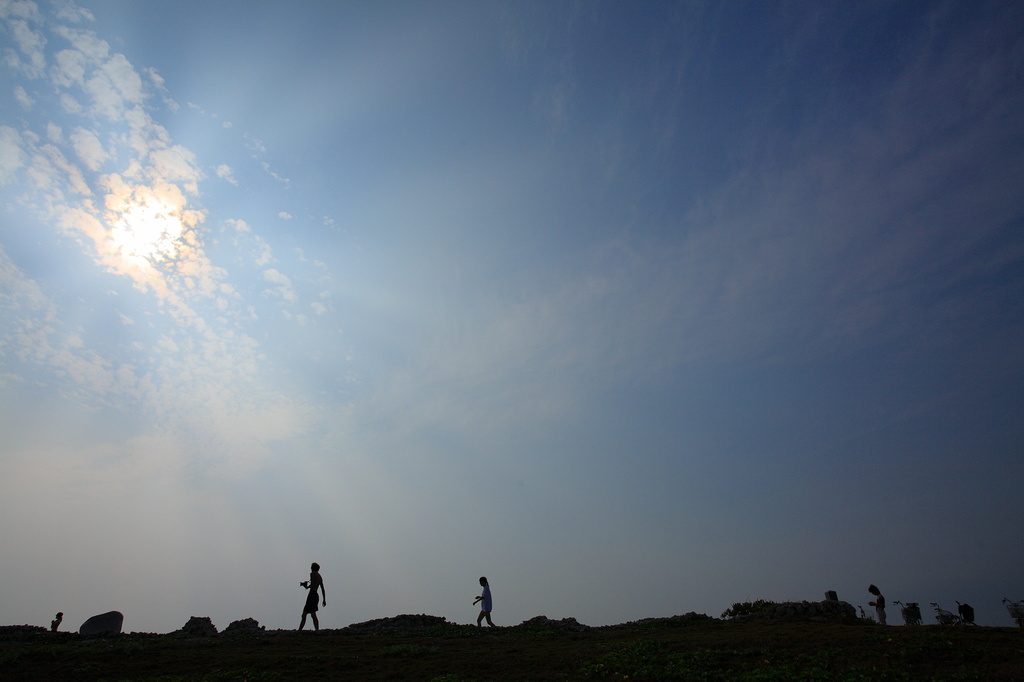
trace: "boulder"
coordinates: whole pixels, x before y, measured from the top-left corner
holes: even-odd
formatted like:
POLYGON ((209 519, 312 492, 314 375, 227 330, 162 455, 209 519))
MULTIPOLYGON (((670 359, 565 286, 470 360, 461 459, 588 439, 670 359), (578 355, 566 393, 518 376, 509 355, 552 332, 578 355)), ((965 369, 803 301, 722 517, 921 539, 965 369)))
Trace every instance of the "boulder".
POLYGON ((79 634, 84 635, 116 635, 121 633, 124 619, 123 614, 117 611, 111 611, 106 613, 93 616, 86 620, 81 626, 79 630, 79 634))
POLYGON ((794 621, 807 620, 819 622, 835 621, 842 622, 851 622, 855 620, 855 610, 853 606, 843 601, 825 600, 820 602, 786 602, 767 605, 765 609, 759 612, 750 614, 744 617, 754 620, 785 621, 794 621))
POLYGON ((265 626, 260 626, 258 622, 252 618, 247 618, 242 620, 234 621, 223 631, 223 635, 255 635, 265 633, 265 626))
POLYGON ((353 634, 373 633, 387 631, 401 631, 415 629, 435 627, 447 624, 446 618, 422 614, 415 615, 404 614, 389 618, 382 618, 351 625, 344 629, 353 634))
POLYGON ((219 633, 209 617, 198 617, 192 616, 186 624, 179 630, 174 633, 188 637, 203 637, 214 636, 219 633))
POLYGON ((580 624, 574 617, 568 617, 557 620, 550 619, 543 615, 541 615, 522 622, 521 624, 515 627, 534 630, 559 630, 577 632, 585 631, 590 629, 588 625, 580 624))

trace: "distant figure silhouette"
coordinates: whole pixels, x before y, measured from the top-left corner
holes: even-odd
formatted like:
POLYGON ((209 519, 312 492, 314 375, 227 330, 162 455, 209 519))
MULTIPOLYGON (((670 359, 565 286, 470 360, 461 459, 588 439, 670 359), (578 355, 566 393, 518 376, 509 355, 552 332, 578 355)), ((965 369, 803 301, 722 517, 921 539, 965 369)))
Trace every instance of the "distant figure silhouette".
POLYGON ((874 606, 876 611, 876 615, 878 622, 882 625, 886 625, 885 603, 885 599, 878 588, 873 584, 868 587, 868 592, 875 596, 875 600, 868 602, 870 606, 874 606))
POLYGON ((58 629, 63 619, 63 612, 58 612, 55 617, 55 618, 51 623, 51 632, 57 632, 58 629))
POLYGON ((478 627, 482 625, 482 620, 485 619, 490 627, 496 627, 491 619, 492 603, 492 599, 488 582, 486 577, 480 577, 479 582, 483 589, 482 593, 474 599, 474 604, 481 603, 481 610, 477 620, 478 627))
POLYGON ((300 632, 304 628, 307 615, 311 616, 315 631, 319 631, 319 626, 317 614, 318 608, 318 590, 322 591, 323 595, 323 606, 326 606, 326 592, 322 577, 319 572, 320 568, 319 564, 315 562, 311 564, 310 580, 303 581, 299 584, 309 590, 304 608, 302 614, 299 628, 300 632))

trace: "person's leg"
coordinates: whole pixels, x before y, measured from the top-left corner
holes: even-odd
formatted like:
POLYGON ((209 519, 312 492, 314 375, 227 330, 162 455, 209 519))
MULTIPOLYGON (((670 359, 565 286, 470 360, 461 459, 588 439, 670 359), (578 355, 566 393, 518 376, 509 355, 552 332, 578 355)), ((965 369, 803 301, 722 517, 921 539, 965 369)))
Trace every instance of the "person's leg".
POLYGON ((491 619, 491 612, 487 611, 489 612, 485 612, 486 621, 490 627, 495 627, 495 626, 491 619))
POLYGON ((318 613, 314 612, 310 613, 314 627, 314 628, 317 632, 319 630, 319 626, 317 614, 318 613))
POLYGON ((478 628, 482 625, 482 621, 486 614, 486 612, 482 611, 481 611, 478 616, 477 621, 478 628))
POLYGON ((304 611, 301 618, 299 629, 300 631, 303 630, 306 621, 307 613, 304 611))

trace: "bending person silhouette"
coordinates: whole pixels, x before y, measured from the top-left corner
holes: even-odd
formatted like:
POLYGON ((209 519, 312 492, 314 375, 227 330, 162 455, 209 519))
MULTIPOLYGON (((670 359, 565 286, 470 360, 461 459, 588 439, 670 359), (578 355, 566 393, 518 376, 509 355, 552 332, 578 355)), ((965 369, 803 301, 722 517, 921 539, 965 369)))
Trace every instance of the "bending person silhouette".
POLYGON ((868 602, 870 606, 874 606, 876 611, 876 618, 881 625, 886 625, 886 617, 885 608, 886 604, 884 596, 880 592, 879 588, 872 584, 868 589, 869 593, 875 596, 874 600, 868 602))
POLYGON ((322 577, 319 572, 320 568, 319 564, 315 562, 311 564, 310 580, 303 581, 299 584, 309 590, 304 608, 302 613, 299 630, 303 630, 306 622, 307 615, 311 616, 313 624, 315 630, 319 630, 319 624, 317 615, 318 607, 318 590, 323 592, 323 606, 326 606, 326 592, 322 577))

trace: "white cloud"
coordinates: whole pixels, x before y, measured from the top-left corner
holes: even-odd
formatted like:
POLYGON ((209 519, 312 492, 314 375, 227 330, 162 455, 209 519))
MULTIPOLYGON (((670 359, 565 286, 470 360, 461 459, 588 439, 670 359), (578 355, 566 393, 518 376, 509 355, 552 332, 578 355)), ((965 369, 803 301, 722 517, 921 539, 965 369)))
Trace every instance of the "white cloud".
POLYGON ((59 5, 55 16, 60 20, 72 23, 87 22, 94 22, 96 17, 87 9, 75 5, 71 3, 59 5))
POLYGON ((165 90, 165 81, 161 75, 152 67, 147 67, 143 70, 149 78, 155 87, 163 91, 165 90))
MULTIPOLYGON (((28 20, 24 19, 13 19, 8 23, 15 43, 21 52, 25 59, 19 59, 13 51, 8 51, 8 61, 22 72, 26 77, 33 78, 41 77, 45 70, 45 56, 44 51, 46 40, 41 33, 32 28, 28 20)), ((38 17, 32 4, 33 10, 25 13, 30 16, 34 23, 38 23, 38 17)), ((11 7, 16 9, 27 5, 20 3, 12 3, 11 7)))
POLYGON ((42 20, 37 4, 29 0, 7 0, 0 4, 0 18, 7 18, 26 19, 37 23, 42 20))
POLYGON ((14 182, 17 173, 23 166, 25 162, 25 156, 21 146, 21 137, 17 130, 8 126, 0 126, 0 187, 14 182))
POLYGON ((78 100, 69 93, 62 93, 60 96, 60 103, 63 110, 68 114, 77 115, 84 113, 84 108, 78 100))
POLYGON ((132 394, 136 380, 130 369, 101 357, 98 353, 86 347, 79 331, 61 334, 57 308, 43 293, 37 284, 26 276, 0 248, 0 282, 7 294, 0 298, 0 303, 5 309, 4 324, 0 326, 0 333, 6 336, 3 345, 13 349, 15 356, 26 362, 49 366, 57 378, 66 380, 73 385, 86 387, 103 401, 110 396, 132 394))
POLYGON ((263 279, 269 282, 287 286, 291 286, 291 280, 285 275, 274 269, 268 269, 263 272, 263 279))
POLYGON ((108 43, 97 37, 93 32, 58 26, 53 31, 67 40, 77 50, 81 52, 83 56, 98 63, 108 58, 110 52, 108 43))
POLYGON ((98 73, 85 81, 83 89, 90 98, 92 103, 91 111, 95 114, 111 121, 117 121, 122 118, 125 107, 124 101, 117 89, 106 74, 98 73))
POLYGON ((234 228, 237 232, 242 233, 251 233, 251 228, 244 220, 238 219, 228 219, 224 222, 230 226, 234 228))
POLYGON ((181 145, 176 145, 169 148, 159 149, 150 152, 149 159, 153 169, 158 176, 170 182, 180 182, 186 191, 191 194, 198 194, 198 182, 205 177, 197 164, 195 154, 181 145))
POLYGON ((246 146, 253 152, 257 154, 264 154, 267 150, 262 141, 258 139, 254 138, 245 133, 244 138, 246 142, 246 146))
POLYGON ((62 199, 63 192, 69 191, 82 196, 90 196, 92 192, 79 167, 69 161, 58 147, 52 144, 35 145, 34 141, 29 141, 27 145, 30 157, 28 172, 29 180, 34 186, 48 195, 49 201, 56 202, 62 199))
POLYGON ((148 67, 142 70, 149 79, 153 86, 159 93, 164 104, 169 111, 176 112, 180 111, 180 106, 177 101, 171 97, 165 85, 165 80, 153 67, 148 67))
POLYGON ((106 160, 110 158, 95 132, 78 127, 70 136, 70 140, 76 153, 89 170, 98 171, 106 160))
POLYGON ((35 103, 35 101, 21 85, 17 85, 14 90, 15 99, 23 108, 27 110, 32 108, 35 103))
POLYGON ((55 64, 51 71, 51 80, 60 87, 68 87, 75 84, 80 85, 91 100, 92 113, 112 121, 120 120, 127 109, 142 102, 145 98, 142 79, 124 55, 117 53, 110 55, 109 45, 90 32, 60 26, 55 32, 69 41, 74 49, 61 50, 55 56, 55 64))
POLYGON ((11 314, 7 319, 12 320, 18 318, 30 318, 36 322, 42 322, 47 323, 53 320, 56 310, 52 303, 46 297, 36 282, 26 276, 22 270, 10 259, 2 245, 0 245, 0 290, 0 302, 9 307, 11 314))
POLYGON ((117 89, 119 94, 124 100, 133 104, 140 104, 144 98, 142 79, 124 55, 119 53, 114 55, 102 65, 103 70, 111 82, 117 89))
POLYGON ((279 211, 278 217, 284 220, 291 220, 293 219, 293 215, 285 211, 281 211, 280 213, 279 211))
POLYGON ((215 172, 218 177, 225 180, 233 185, 238 185, 238 181, 233 176, 233 170, 228 164, 221 164, 216 167, 215 172))
POLYGON ((290 278, 275 269, 271 268, 264 271, 262 275, 263 279, 271 283, 280 285, 272 292, 286 301, 293 302, 297 300, 297 295, 294 289, 290 278))
POLYGON ((254 257, 254 261, 256 265, 262 267, 274 261, 274 259, 271 247, 263 240, 259 237, 255 235, 254 240, 256 248, 256 253, 254 257))
POLYGON ((85 54, 78 50, 66 49, 58 52, 54 57, 55 63, 51 70, 51 81, 59 87, 67 87, 84 84, 84 79, 87 59, 85 54))
POLYGON ((290 179, 282 176, 272 169, 269 163, 265 162, 261 162, 261 166, 266 173, 271 177, 286 186, 290 185, 290 179))

